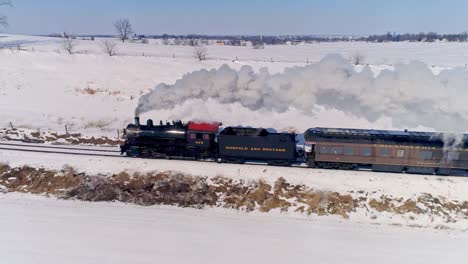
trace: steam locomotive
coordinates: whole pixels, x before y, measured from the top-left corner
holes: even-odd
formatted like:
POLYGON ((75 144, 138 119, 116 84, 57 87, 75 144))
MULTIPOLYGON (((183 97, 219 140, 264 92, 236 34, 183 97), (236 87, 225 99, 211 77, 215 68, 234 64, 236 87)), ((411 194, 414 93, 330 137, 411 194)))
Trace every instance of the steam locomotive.
POLYGON ((177 159, 208 159, 220 162, 232 163, 261 162, 271 165, 286 166, 304 166, 316 168, 335 169, 365 169, 384 172, 400 172, 424 174, 453 175, 468 175, 468 135, 463 135, 457 139, 443 139, 449 137, 437 133, 406 131, 374 130, 334 128, 311 128, 304 132, 304 142, 299 144, 296 133, 276 133, 263 128, 239 127, 227 127, 220 130, 221 123, 190 122, 186 123, 179 121, 154 124, 150 118, 145 125, 141 125, 137 116, 134 124, 129 124, 124 131, 125 142, 121 147, 122 154, 131 157, 177 159))
POLYGON ((186 124, 179 121, 164 124, 161 120, 159 125, 154 125, 152 120, 148 119, 146 125, 141 125, 137 116, 134 124, 129 124, 124 131, 125 140, 125 144, 121 146, 121 153, 131 157, 157 158, 188 157, 196 159, 209 158, 216 158, 216 146, 215 139, 219 128, 219 124, 200 123, 190 122, 186 124))

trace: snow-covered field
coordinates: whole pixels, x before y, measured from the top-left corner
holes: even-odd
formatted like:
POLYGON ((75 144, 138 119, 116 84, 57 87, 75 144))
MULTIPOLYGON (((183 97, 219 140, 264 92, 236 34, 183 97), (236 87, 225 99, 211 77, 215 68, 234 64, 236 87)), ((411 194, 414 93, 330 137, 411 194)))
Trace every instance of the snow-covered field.
MULTIPOLYGON (((69 55, 61 48, 60 39, 40 37, 0 35, 0 44, 13 47, 0 50, 0 127, 7 128, 11 125, 31 131, 63 132, 66 124, 70 133, 81 133, 87 136, 103 136, 116 137, 116 131, 132 121, 136 106, 152 101, 143 107, 142 118, 170 120, 175 118, 217 120, 227 125, 245 125, 271 127, 280 130, 296 129, 300 131, 316 126, 437 130, 456 132, 468 131, 466 99, 468 101, 467 43, 327 43, 293 46, 268 46, 261 51, 248 47, 208 46, 208 60, 200 62, 193 57, 193 48, 136 43, 118 44, 117 56, 109 57, 103 53, 100 40, 92 41, 79 40, 75 54, 69 55), (363 54, 367 65, 352 65, 347 61, 356 52, 363 54), (17 42, 23 43, 21 52, 14 48, 17 42), (341 54, 322 60, 330 53, 341 54), (407 64, 411 60, 422 61, 407 64)), ((393 226, 408 224, 397 216, 388 214, 370 221, 368 216, 359 212, 346 221, 338 218, 272 213, 267 214, 238 212, 216 208, 200 210, 156 206, 147 208, 117 203, 87 203, 16 194, 0 194, 0 263, 152 263, 164 261, 171 263, 259 262, 338 263, 463 263, 467 227, 465 219, 449 224, 453 231, 393 226)), ((5 151, 0 150, 0 162, 15 167, 26 165, 60 170, 65 164, 92 175, 131 172, 174 171, 211 178, 220 176, 249 181, 262 179, 270 183, 281 177, 293 184, 302 184, 315 189, 346 193, 362 191, 375 198, 385 195, 410 199, 426 193, 451 200, 468 201, 466 178, 363 172, 270 167, 261 165, 236 165, 182 161, 127 159, 116 157, 80 157, 5 151)), ((411 221, 434 228, 438 220, 417 217, 411 221)))
POLYGON ((101 40, 77 42, 76 54, 69 55, 64 52, 59 39, 53 38, 2 35, 0 40, 4 45, 22 42, 23 51, 7 48, 0 51, 0 126, 8 127, 11 121, 14 126, 63 132, 66 124, 71 132, 115 136, 117 131, 132 120, 139 98, 161 83, 173 84, 187 73, 202 69, 217 69, 226 64, 231 70, 194 75, 174 87, 177 93, 168 96, 159 88, 152 98, 159 100, 146 107, 153 111, 142 113, 142 117, 156 120, 189 119, 219 120, 226 125, 256 125, 285 130, 293 128, 301 132, 307 128, 316 126, 437 130, 454 132, 468 131, 465 116, 468 112, 464 103, 467 78, 464 70, 468 57, 463 56, 467 43, 387 43, 325 43, 297 46, 268 46, 262 50, 255 50, 250 47, 208 46, 208 60, 199 63, 193 56, 193 47, 166 46, 153 43, 148 44, 132 43, 119 44, 117 56, 109 57, 102 51, 101 40), (365 54, 368 67, 354 66, 347 62, 355 50, 365 54), (328 54, 341 54, 341 58, 332 57, 320 64, 315 64, 328 54), (419 60, 426 63, 398 64, 410 60, 419 60), (296 58, 294 62, 287 62, 286 58, 296 58))
POLYGON ((440 230, 428 230, 392 226, 366 225, 345 222, 332 218, 303 218, 273 214, 269 215, 214 209, 199 210, 157 206, 149 207, 130 206, 117 203, 89 203, 58 200, 26 195, 9 194, 0 196, 0 206, 2 210, 0 217, 0 263, 32 263, 43 264, 76 263, 98 264, 109 263, 295 263, 464 263, 466 256, 465 245, 468 241, 467 232, 440 230))

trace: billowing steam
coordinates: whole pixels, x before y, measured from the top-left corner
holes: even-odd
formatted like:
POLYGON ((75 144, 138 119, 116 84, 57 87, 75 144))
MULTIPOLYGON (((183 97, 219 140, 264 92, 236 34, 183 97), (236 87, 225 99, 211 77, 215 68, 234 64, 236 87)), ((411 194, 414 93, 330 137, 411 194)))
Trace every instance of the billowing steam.
MULTIPOLYGON (((294 109, 312 116, 316 107, 342 111, 348 115, 367 119, 370 123, 383 118, 391 119, 393 127, 405 128, 426 127, 441 131, 468 131, 468 72, 461 68, 445 70, 436 75, 422 62, 412 62, 408 64, 395 65, 393 70, 384 70, 376 77, 368 66, 359 71, 340 55, 328 55, 321 62, 301 67, 288 68, 283 73, 271 74, 264 68, 256 72, 249 66, 244 66, 238 71, 224 65, 217 69, 197 71, 187 74, 173 85, 161 84, 157 86, 149 93, 141 97, 136 111, 136 115, 153 110, 173 109, 189 100, 215 101, 222 104, 238 104, 253 111, 264 111, 272 113, 281 113, 294 109)), ((336 127, 340 126, 340 120, 336 120, 336 127)), ((315 125, 309 124, 309 128, 315 125)))

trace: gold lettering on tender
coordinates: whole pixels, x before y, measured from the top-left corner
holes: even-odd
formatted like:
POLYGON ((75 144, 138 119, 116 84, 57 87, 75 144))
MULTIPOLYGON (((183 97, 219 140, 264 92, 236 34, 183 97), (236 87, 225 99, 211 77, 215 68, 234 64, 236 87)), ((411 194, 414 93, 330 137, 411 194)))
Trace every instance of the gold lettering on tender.
POLYGON ((261 147, 263 148, 255 147, 249 147, 231 146, 225 146, 225 149, 227 150, 231 150, 250 151, 254 151, 273 152, 285 152, 288 150, 285 148, 273 148, 261 147))

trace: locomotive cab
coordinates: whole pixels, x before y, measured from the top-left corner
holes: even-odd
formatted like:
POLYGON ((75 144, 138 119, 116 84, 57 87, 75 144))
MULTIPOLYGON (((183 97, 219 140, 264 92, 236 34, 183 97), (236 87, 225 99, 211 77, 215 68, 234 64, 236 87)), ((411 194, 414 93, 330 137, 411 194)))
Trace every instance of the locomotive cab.
POLYGON ((188 127, 187 138, 187 148, 193 151, 199 158, 212 157, 216 150, 216 145, 215 141, 219 128, 219 123, 202 123, 190 122, 188 127))

